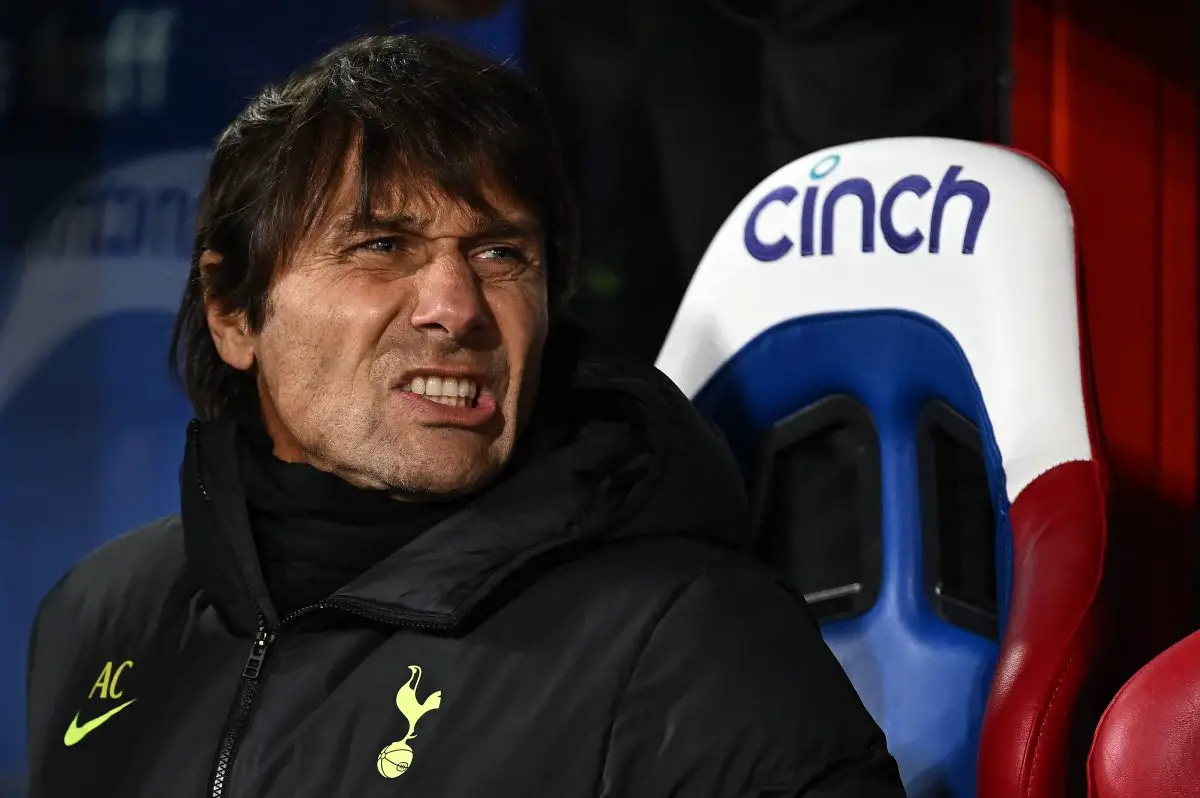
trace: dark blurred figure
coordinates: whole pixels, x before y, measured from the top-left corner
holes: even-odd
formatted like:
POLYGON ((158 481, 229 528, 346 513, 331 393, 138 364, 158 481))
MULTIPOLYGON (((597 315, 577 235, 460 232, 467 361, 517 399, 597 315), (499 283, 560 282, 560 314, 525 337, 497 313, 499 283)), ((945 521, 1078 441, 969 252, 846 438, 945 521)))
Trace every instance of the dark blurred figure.
MULTIPOLYGON (((991 0, 916 0, 902 4, 857 0, 526 0, 522 62, 556 114, 583 217, 580 312, 586 322, 624 348, 647 359, 655 356, 687 283, 718 228, 740 199, 772 171, 809 152, 851 141, 888 136, 931 135, 980 140, 993 137, 990 43, 991 0)), ((496 13, 504 0, 406 0, 393 10, 459 19, 496 13)))
POLYGON ((663 0, 594 3, 527 0, 524 63, 533 80, 541 87, 558 119, 582 213, 581 317, 629 351, 653 360, 692 272, 717 228, 742 196, 764 175, 763 142, 758 110, 760 91, 755 34, 701 1, 663 0))
POLYGON ((817 150, 852 141, 884 137, 923 135, 982 140, 995 136, 991 126, 994 77, 990 67, 1001 40, 989 41, 994 4, 989 0, 911 0, 902 4, 872 0, 708 0, 759 32, 763 76, 762 111, 770 170, 817 150))

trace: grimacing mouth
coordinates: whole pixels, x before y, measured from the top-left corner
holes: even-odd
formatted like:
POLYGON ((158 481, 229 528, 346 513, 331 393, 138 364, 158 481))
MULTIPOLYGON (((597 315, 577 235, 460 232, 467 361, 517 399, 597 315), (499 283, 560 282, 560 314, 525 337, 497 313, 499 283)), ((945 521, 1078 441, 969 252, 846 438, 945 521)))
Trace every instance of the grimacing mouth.
POLYGON ((399 390, 423 396, 427 400, 454 407, 475 407, 481 395, 491 393, 480 376, 472 373, 457 373, 434 369, 426 371, 415 370, 404 376, 398 386, 399 390))

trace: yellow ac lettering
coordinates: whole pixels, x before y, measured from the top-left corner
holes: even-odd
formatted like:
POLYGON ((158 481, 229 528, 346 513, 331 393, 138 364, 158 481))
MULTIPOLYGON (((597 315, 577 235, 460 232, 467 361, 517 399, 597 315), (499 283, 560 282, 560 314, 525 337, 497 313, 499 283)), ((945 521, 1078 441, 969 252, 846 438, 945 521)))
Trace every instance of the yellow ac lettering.
POLYGON ((134 666, 133 661, 125 661, 114 671, 109 688, 109 694, 112 699, 119 699, 123 697, 123 692, 118 690, 118 681, 125 670, 134 666))
POLYGON ((108 661, 105 665, 93 686, 88 698, 93 698, 98 690, 101 699, 120 699, 124 693, 118 689, 118 682, 124 671, 134 666, 134 661, 123 661, 114 671, 114 661, 108 661))
POLYGON ((106 662, 106 664, 88 696, 89 700, 95 696, 97 690, 99 690, 101 698, 108 699, 108 692, 110 684, 112 671, 112 661, 106 662))

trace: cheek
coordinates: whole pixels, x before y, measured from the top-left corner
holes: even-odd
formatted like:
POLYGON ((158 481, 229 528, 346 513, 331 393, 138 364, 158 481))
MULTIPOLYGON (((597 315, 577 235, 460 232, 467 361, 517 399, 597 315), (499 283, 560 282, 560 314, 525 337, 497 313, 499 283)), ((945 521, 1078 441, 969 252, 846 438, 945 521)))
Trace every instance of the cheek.
POLYGON ((373 330, 387 326, 378 320, 384 314, 370 303, 356 302, 345 291, 327 290, 299 291, 295 289, 277 294, 272 311, 259 337, 259 355, 261 366, 273 391, 300 401, 310 401, 312 393, 320 387, 343 382, 351 378, 373 349, 373 330))
POLYGON ((278 317, 267 322, 260 335, 258 356, 260 369, 266 386, 277 409, 293 422, 296 408, 302 409, 310 397, 319 392, 320 375, 326 372, 321 366, 319 341, 313 340, 312 331, 290 323, 287 319, 278 317))
POLYGON ((505 402, 514 424, 513 433, 527 422, 536 402, 543 350, 548 331, 548 316, 544 291, 540 293, 531 292, 511 297, 495 311, 508 363, 510 386, 505 402))
POLYGON ((518 292, 514 291, 492 302, 492 308, 510 367, 515 375, 522 374, 524 383, 530 371, 536 371, 547 334, 548 318, 544 294, 531 291, 518 292))

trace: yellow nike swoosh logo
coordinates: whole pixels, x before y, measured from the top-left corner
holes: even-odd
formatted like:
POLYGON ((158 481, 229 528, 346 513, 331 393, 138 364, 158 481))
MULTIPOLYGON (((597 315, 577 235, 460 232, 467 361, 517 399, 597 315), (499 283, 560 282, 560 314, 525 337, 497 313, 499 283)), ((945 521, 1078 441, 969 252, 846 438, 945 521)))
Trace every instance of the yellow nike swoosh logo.
POLYGON ((68 747, 75 745, 118 713, 134 703, 137 699, 133 699, 111 710, 106 713, 79 726, 79 714, 77 714, 69 726, 64 736, 64 744, 68 747))

